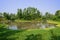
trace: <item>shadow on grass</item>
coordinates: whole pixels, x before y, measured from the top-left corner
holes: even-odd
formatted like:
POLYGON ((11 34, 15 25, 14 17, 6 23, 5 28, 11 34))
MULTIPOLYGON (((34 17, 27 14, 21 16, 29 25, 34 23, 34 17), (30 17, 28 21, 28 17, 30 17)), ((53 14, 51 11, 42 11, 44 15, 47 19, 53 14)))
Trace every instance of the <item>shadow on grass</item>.
POLYGON ((35 34, 37 35, 31 34, 30 36, 29 34, 25 40, 42 40, 42 35, 40 34, 35 34))
POLYGON ((12 37, 8 38, 8 37, 16 34, 16 33, 26 31, 24 30, 10 30, 3 27, 0 27, 0 40, 16 40, 18 38, 16 37, 12 37))
POLYGON ((53 30, 50 30, 52 37, 51 35, 51 40, 60 40, 60 36, 57 36, 54 32, 53 34, 53 30))
POLYGON ((60 36, 53 36, 52 35, 51 40, 60 40, 60 36))

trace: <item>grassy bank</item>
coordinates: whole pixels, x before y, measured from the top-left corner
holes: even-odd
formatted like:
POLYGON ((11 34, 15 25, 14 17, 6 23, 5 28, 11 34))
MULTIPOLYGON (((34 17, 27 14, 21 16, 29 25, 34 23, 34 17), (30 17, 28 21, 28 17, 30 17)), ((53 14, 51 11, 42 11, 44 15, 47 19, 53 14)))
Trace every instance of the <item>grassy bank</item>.
POLYGON ((15 22, 40 22, 42 20, 15 20, 15 22))
POLYGON ((59 27, 52 29, 48 30, 42 29, 33 29, 21 30, 10 30, 5 28, 5 25, 2 26, 2 23, 0 26, 0 40, 52 40, 52 39, 56 40, 60 40, 60 28, 59 27))
POLYGON ((48 20, 48 23, 57 24, 57 25, 55 26, 60 27, 60 21, 58 21, 48 20))

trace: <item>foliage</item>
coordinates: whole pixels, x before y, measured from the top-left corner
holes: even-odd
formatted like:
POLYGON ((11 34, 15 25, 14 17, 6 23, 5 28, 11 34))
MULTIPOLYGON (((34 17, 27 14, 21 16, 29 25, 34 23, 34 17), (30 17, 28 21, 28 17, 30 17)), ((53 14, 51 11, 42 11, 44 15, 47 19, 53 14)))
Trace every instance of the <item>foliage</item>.
MULTIPOLYGON (((58 10, 54 13, 56 14, 52 14, 48 12, 45 13, 45 15, 41 15, 43 14, 36 8, 32 7, 27 7, 29 8, 25 8, 22 10, 23 9, 18 9, 16 14, 4 12, 2 13, 0 13, 0 18, 1 16, 2 14, 3 16, 6 20, 12 20, 13 21, 18 19, 21 20, 38 20, 38 19, 45 20, 51 20, 60 21, 60 10, 58 10)), ((1 20, 2 19, 0 19, 0 20, 1 20)), ((41 20, 39 20, 39 21, 40 21, 41 20)))
POLYGON ((15 14, 10 14, 10 20, 13 21, 16 19, 16 18, 15 14))
POLYGON ((18 9, 17 14, 17 18, 22 19, 23 15, 22 17, 22 9, 18 9))
POLYGON ((40 19, 41 18, 41 14, 39 10, 36 9, 38 8, 31 7, 27 7, 29 8, 25 8, 22 10, 23 9, 18 9, 17 12, 17 14, 10 13, 4 12, 3 13, 4 18, 8 20, 13 20, 17 19, 24 20, 31 20, 40 19))
POLYGON ((9 13, 4 12, 3 15, 7 20, 10 20, 10 16, 9 13))
POLYGON ((57 22, 58 21, 60 21, 60 10, 57 10, 55 14, 57 22))

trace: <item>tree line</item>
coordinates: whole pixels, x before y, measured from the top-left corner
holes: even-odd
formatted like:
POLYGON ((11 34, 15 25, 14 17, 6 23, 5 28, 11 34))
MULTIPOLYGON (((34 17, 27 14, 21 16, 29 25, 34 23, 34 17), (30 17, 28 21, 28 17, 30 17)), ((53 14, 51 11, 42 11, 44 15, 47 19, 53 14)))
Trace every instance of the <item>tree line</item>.
POLYGON ((17 20, 15 19, 24 20, 42 20, 40 19, 44 20, 42 19, 51 20, 55 20, 60 21, 60 10, 58 10, 53 14, 52 14, 48 12, 45 13, 45 15, 41 15, 43 14, 36 8, 32 7, 27 7, 29 8, 25 8, 22 10, 23 9, 19 9, 18 8, 17 13, 14 14, 12 13, 3 12, 3 13, 0 12, 0 18, 2 14, 3 15, 3 17, 7 20, 17 20))

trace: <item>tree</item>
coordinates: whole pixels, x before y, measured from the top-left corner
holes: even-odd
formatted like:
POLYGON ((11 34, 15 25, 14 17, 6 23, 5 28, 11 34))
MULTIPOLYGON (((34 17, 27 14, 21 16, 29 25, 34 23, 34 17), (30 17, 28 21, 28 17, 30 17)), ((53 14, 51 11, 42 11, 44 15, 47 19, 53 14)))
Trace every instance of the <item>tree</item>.
POLYGON ((22 9, 18 9, 17 16, 17 18, 25 20, 32 20, 33 19, 34 20, 41 17, 40 11, 38 10, 36 9, 38 8, 31 7, 27 7, 29 8, 24 8, 23 12, 22 9))
MULTIPOLYGON (((33 19, 34 20, 41 17, 39 10, 36 9, 38 8, 29 7, 27 8, 25 8, 25 12, 24 15, 25 13, 25 18, 28 20, 32 20, 33 19)), ((24 11, 23 10, 23 12, 24 12, 24 11)))
POLYGON ((22 19, 23 15, 22 17, 22 9, 18 9, 17 14, 17 18, 22 19))
POLYGON ((0 21, 3 21, 4 19, 3 15, 4 14, 0 13, 0 21))
POLYGON ((10 20, 10 16, 9 13, 4 12, 3 15, 5 18, 5 19, 10 20))
POLYGON ((58 21, 60 21, 60 10, 57 10, 55 14, 57 22, 58 21))
POLYGON ((60 10, 57 10, 55 14, 56 16, 60 16, 60 10))
POLYGON ((54 15, 48 12, 46 12, 45 15, 46 19, 49 20, 47 19, 52 20, 53 19, 54 15))
POLYGON ((13 15, 11 12, 10 16, 10 20, 13 21, 17 18, 16 17, 14 13, 13 15))
POLYGON ((41 18, 42 15, 41 14, 39 10, 37 10, 37 15, 36 13, 37 17, 37 18, 41 18))

